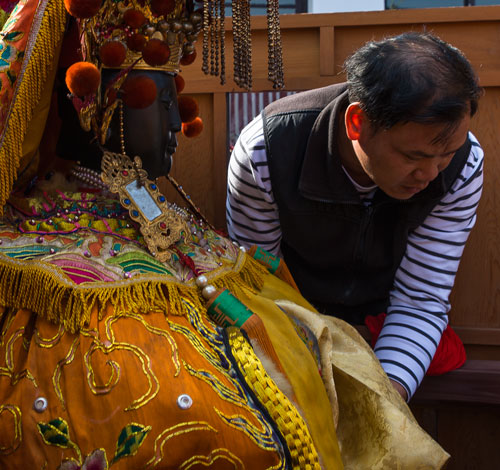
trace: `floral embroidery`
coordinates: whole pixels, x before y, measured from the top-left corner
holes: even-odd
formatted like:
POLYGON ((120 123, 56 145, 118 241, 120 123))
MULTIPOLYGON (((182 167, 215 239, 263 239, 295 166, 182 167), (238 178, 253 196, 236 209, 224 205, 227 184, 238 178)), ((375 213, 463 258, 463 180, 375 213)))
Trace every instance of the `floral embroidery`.
POLYGON ((108 466, 106 453, 104 449, 95 449, 83 459, 81 451, 78 446, 70 439, 68 426, 65 420, 61 418, 57 418, 47 423, 40 422, 37 426, 43 440, 46 444, 74 450, 77 455, 77 459, 64 459, 57 470, 106 470, 119 460, 124 457, 135 455, 149 432, 152 426, 145 426, 135 423, 131 423, 123 428, 118 437, 115 454, 108 466))

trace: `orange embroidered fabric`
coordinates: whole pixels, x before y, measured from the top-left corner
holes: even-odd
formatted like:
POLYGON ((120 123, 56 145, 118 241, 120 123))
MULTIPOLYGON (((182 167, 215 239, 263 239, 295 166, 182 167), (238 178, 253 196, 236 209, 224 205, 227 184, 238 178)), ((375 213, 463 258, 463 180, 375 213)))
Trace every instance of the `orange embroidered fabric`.
POLYGON ((232 372, 220 332, 192 308, 188 316, 167 317, 163 312, 140 315, 131 311, 118 312, 109 306, 99 321, 97 311, 92 312, 90 324, 78 334, 71 334, 26 310, 1 312, 3 323, 0 348, 0 468, 56 468, 66 461, 67 468, 80 468, 91 456, 97 463, 95 468, 209 468, 214 469, 253 468, 285 468, 283 451, 269 423, 248 397, 232 372))

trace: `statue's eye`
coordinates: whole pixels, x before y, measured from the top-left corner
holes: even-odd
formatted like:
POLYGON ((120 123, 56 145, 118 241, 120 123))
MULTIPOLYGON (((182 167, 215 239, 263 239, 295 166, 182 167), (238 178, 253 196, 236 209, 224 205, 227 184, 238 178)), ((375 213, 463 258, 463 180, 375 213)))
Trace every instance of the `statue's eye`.
POLYGON ((167 110, 168 110, 172 107, 173 101, 170 90, 169 90, 165 88, 161 91, 160 96, 160 100, 164 105, 167 110))

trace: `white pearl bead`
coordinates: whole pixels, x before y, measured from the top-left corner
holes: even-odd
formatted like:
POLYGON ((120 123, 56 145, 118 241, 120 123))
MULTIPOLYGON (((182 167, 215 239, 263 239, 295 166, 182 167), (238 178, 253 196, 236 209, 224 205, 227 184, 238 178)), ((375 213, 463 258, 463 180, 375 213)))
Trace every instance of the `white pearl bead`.
POLYGON ((201 275, 197 277, 195 281, 197 286, 200 287, 204 287, 207 285, 208 281, 207 277, 205 275, 201 275))
POLYGON ((206 285, 202 290, 202 294, 204 298, 208 300, 209 299, 216 293, 216 288, 212 285, 206 285))

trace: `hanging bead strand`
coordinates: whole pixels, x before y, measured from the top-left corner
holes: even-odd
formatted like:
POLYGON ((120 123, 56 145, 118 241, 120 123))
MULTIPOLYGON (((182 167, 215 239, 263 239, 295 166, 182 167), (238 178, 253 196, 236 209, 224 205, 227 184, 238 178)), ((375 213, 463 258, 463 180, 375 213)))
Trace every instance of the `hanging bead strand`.
POLYGON ((225 4, 224 0, 219 0, 220 4, 219 8, 220 14, 220 24, 219 22, 220 27, 219 31, 220 41, 220 82, 222 86, 226 83, 225 68, 225 4))
POLYGON ((202 70, 205 74, 209 74, 209 67, 208 63, 209 59, 209 34, 210 30, 209 19, 210 12, 209 11, 209 0, 203 0, 203 31, 202 54, 202 70))

